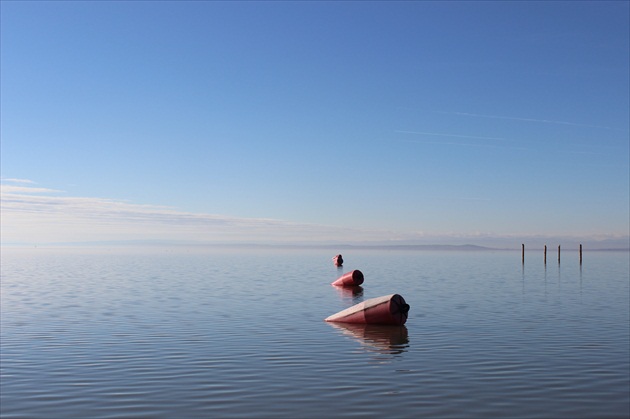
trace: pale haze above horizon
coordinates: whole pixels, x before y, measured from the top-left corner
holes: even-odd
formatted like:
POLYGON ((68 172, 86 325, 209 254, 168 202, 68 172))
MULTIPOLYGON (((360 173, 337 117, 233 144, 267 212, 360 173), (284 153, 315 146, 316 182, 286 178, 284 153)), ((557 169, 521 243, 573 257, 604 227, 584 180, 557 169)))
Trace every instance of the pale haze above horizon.
POLYGON ((629 247, 630 226, 630 1, 386 2, 281 2, 145 1, 129 2, 1 1, 1 237, 3 245, 111 242, 304 244, 466 244, 505 247, 585 243, 591 247, 629 247))

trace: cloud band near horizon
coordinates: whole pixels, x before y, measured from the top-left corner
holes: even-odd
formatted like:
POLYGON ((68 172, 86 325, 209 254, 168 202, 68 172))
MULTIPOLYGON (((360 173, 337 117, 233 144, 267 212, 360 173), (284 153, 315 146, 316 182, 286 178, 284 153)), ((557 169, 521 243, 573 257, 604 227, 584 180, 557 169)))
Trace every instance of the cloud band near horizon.
MULTIPOLYGON (((524 240, 538 241, 550 239, 539 235, 496 234, 491 232, 453 232, 395 231, 373 228, 353 228, 297 222, 265 218, 243 218, 221 215, 180 211, 171 207, 137 204, 112 199, 64 196, 60 190, 23 185, 35 183, 21 181, 19 186, 2 183, 0 196, 1 210, 1 236, 3 244, 35 244, 108 241, 135 241, 146 240, 204 242, 240 242, 278 244, 324 244, 329 243, 364 244, 470 244, 507 246, 512 247, 524 240)), ((602 234, 590 238, 594 240, 614 240, 621 243, 628 242, 627 235, 602 234)))

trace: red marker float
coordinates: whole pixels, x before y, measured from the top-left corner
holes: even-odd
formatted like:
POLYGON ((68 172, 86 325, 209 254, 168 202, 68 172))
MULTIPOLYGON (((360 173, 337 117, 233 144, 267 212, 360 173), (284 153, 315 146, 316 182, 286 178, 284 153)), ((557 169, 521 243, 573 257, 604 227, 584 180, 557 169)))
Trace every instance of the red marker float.
POLYGON ((393 294, 385 296, 369 299, 328 317, 324 321, 331 322, 358 323, 367 324, 375 324, 404 325, 408 317, 409 306, 405 301, 403 297, 397 294, 393 294))
POLYGON ((343 259, 341 254, 338 254, 332 258, 333 262, 334 265, 339 267, 343 265, 343 259))
POLYGON ((357 270, 352 270, 354 271, 348 272, 340 277, 331 284, 337 286, 350 287, 357 286, 361 285, 364 281, 364 277, 361 271, 357 270))

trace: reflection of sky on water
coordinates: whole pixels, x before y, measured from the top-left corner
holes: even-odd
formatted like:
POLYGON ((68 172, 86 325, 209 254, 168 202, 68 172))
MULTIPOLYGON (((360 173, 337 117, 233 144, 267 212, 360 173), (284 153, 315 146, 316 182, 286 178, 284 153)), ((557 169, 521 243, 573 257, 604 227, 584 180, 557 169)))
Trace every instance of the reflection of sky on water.
POLYGON ((250 417, 252 412, 264 412, 268 417, 293 418, 311 411, 313 417, 385 417, 400 411, 411 417, 504 417, 507 410, 521 417, 628 417, 629 253, 590 252, 582 265, 565 257, 561 265, 528 259, 523 269, 518 252, 390 252, 382 258, 369 251, 352 253, 352 264, 368 274, 368 282, 357 288, 340 288, 329 285, 341 273, 329 263, 329 251, 203 251, 37 249, 3 249, 0 311, 2 363, 2 417, 28 416, 73 417, 79 410, 83 417, 132 417, 139 407, 153 417, 250 417), (371 298, 399 292, 412 307, 406 327, 325 323, 325 317, 371 298))
MULTIPOLYGON (((339 323, 328 323, 341 334, 352 338, 360 343, 362 349, 369 353, 381 355, 396 356, 401 354, 407 351, 409 346, 408 331, 406 326, 377 325, 367 324, 339 323)), ((384 359, 379 356, 379 360, 384 359)))

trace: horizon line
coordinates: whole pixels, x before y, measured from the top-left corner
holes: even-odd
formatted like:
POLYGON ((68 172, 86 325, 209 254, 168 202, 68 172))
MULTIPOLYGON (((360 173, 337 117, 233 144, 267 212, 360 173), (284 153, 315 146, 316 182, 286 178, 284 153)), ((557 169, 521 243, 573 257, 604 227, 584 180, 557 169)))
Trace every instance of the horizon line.
MULTIPOLYGON (((298 248, 325 249, 355 249, 376 250, 380 249, 387 250, 419 250, 484 251, 522 251, 522 244, 516 247, 495 247, 470 243, 462 244, 387 244, 317 243, 267 243, 245 242, 203 242, 156 240, 114 240, 110 241, 61 242, 39 243, 0 243, 0 247, 7 248, 60 248, 64 247, 77 248, 83 248, 95 247, 99 248, 110 247, 122 247, 126 248, 141 247, 148 247, 157 248, 161 247, 184 248, 222 247, 239 248, 271 248, 284 249, 298 248)), ((619 251, 630 252, 630 247, 591 247, 583 246, 583 251, 619 251)), ((526 252, 543 250, 542 246, 529 247, 525 246, 526 252)), ((568 251, 579 251, 579 247, 568 246, 561 249, 568 251)))

